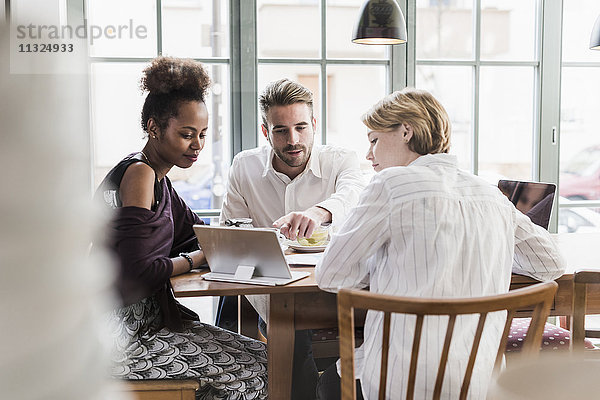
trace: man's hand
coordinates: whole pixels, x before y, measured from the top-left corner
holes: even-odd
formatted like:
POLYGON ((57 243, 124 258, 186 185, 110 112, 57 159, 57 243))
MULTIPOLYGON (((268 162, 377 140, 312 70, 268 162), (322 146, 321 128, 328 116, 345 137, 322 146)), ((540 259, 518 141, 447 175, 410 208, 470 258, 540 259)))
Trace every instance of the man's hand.
POLYGON ((274 227, 279 228, 281 233, 291 240, 295 240, 298 238, 303 237, 308 238, 312 236, 314 230, 322 224, 322 223, 331 222, 331 213, 326 209, 316 206, 314 206, 303 212, 292 212, 280 218, 273 223, 274 227))

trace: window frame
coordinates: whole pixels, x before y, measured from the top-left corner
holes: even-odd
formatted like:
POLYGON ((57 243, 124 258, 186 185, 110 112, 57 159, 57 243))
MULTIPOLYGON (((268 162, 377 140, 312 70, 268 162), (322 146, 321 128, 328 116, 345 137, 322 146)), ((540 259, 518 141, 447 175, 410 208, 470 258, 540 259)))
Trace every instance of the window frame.
MULTIPOLYGON (((405 87, 407 75, 403 67, 406 63, 407 55, 406 46, 388 46, 387 57, 382 59, 336 58, 327 58, 327 0, 316 0, 319 6, 321 37, 319 57, 313 58, 293 58, 289 57, 273 58, 266 58, 258 57, 257 50, 257 0, 230 0, 231 10, 236 10, 232 15, 231 25, 232 29, 231 35, 233 44, 231 48, 232 53, 236 53, 236 44, 239 49, 236 54, 232 54, 232 80, 231 85, 233 89, 232 98, 233 119, 232 124, 234 134, 232 150, 232 157, 240 151, 258 146, 257 131, 259 124, 258 119, 257 84, 258 68, 259 64, 281 65, 300 64, 318 66, 320 70, 320 94, 319 103, 321 107, 319 123, 322 144, 326 144, 327 138, 327 75, 326 71, 328 65, 384 65, 386 69, 386 89, 388 93, 405 87)), ((406 16, 406 0, 398 3, 406 16)))
MULTIPOLYGON (((473 70, 472 102, 471 149, 471 172, 475 174, 479 173, 479 128, 480 68, 486 66, 533 67, 535 76, 533 98, 534 109, 532 145, 532 167, 531 176, 533 180, 558 184, 559 169, 558 156, 559 152, 560 112, 560 94, 562 29, 551 29, 557 26, 562 26, 562 0, 536 0, 536 43, 535 48, 536 56, 534 61, 511 61, 481 60, 481 0, 473 0, 473 36, 474 58, 470 60, 417 60, 415 51, 416 25, 408 23, 408 43, 413 45, 409 52, 408 69, 410 73, 407 84, 414 85, 417 65, 443 66, 470 66, 473 70)), ((403 0, 408 3, 408 21, 416 21, 416 0, 403 0)), ((549 228, 550 232, 556 232, 558 227, 557 207, 553 207, 549 228)), ((555 205, 559 200, 555 199, 555 205)))
MULTIPOLYGON (((560 61, 559 66, 560 74, 562 74, 563 68, 579 68, 583 69, 588 68, 593 68, 600 69, 600 61, 562 61, 562 53, 559 59, 560 61)), ((598 200, 572 200, 567 203, 559 203, 558 208, 560 209, 581 208, 600 208, 600 199, 598 200)), ((560 184, 558 175, 560 167, 560 159, 558 154, 556 155, 557 175, 557 182, 560 184)), ((563 42, 562 35, 556 40, 559 40, 561 51, 563 42)), ((560 87, 558 89, 559 94, 558 98, 559 106, 562 99, 560 95, 560 87)), ((561 26, 562 28, 562 6, 563 0, 561 0, 561 26)), ((589 26, 589 31, 591 35, 593 27, 589 26)), ((559 144, 557 147, 557 153, 560 150, 560 139, 559 144)), ((561 135, 558 135, 559 140, 561 135)), ((588 51, 594 51, 593 49, 588 51)), ((559 115, 560 113, 560 107, 559 109, 559 115)))
MULTIPOLYGON (((321 112, 320 125, 323 143, 327 142, 327 101, 326 69, 328 65, 385 65, 387 70, 386 90, 390 92, 414 85, 417 65, 468 65, 474 69, 473 82, 471 171, 478 173, 479 83, 479 69, 483 66, 530 66, 535 69, 534 96, 534 117, 532 167, 532 179, 559 184, 560 116, 560 101, 561 71, 563 66, 576 66, 581 63, 561 62, 562 34, 562 20, 563 0, 537 0, 537 17, 539 21, 536 37, 537 61, 503 61, 481 60, 479 51, 481 30, 481 0, 473 0, 475 60, 417 60, 416 55, 416 0, 397 0, 406 20, 408 43, 388 47, 388 57, 381 59, 339 59, 327 57, 327 0, 316 0, 320 8, 321 46, 319 57, 310 59, 292 58, 259 58, 257 52, 257 0, 229 0, 230 49, 228 57, 193 58, 204 63, 229 65, 230 95, 231 158, 240 151, 258 146, 257 134, 258 122, 257 76, 259 64, 305 64, 318 65, 320 69, 320 100, 321 112)), ((600 206, 600 201, 584 201, 555 206, 550 223, 550 230, 556 232, 558 225, 557 212, 559 208, 600 206)), ((157 54, 162 54, 162 0, 156 0, 157 54)), ((152 58, 90 57, 90 65, 94 62, 149 62, 152 58)), ((81 8, 81 15, 85 15, 85 0, 66 0, 70 10, 81 8)), ((91 166, 95 164, 91 152, 91 166)))

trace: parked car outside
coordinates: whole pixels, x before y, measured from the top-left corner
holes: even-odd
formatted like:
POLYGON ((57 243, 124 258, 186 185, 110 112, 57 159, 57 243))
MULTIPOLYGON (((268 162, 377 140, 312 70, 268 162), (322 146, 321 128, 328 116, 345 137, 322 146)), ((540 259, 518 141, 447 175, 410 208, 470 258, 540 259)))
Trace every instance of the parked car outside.
POLYGON ((560 178, 560 187, 559 192, 561 196, 571 200, 600 200, 600 145, 595 145, 582 150, 567 162, 561 171, 560 178))
MULTIPOLYGON (((173 181, 172 184, 178 194, 192 210, 207 209, 211 208, 213 195, 212 190, 212 179, 209 178, 193 183, 186 180, 181 180, 173 181)), ((202 218, 207 225, 211 223, 210 218, 202 218)))
POLYGON ((192 210, 205 209, 211 209, 212 199, 211 180, 208 179, 200 182, 192 183, 185 180, 174 181, 171 183, 178 194, 192 210))
MULTIPOLYGON (((588 208, 574 207, 572 208, 560 208, 558 214, 558 233, 573 233, 600 232, 600 213, 596 212, 588 208)), ((570 200, 561 197, 559 200, 561 204, 566 204, 570 203, 570 200)))

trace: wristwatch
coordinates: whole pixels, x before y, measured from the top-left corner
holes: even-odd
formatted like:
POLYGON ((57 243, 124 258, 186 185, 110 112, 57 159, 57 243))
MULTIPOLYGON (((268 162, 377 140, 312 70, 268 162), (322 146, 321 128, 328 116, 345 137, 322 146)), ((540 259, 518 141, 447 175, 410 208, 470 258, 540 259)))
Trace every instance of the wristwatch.
POLYGON ((178 256, 184 257, 188 262, 190 266, 190 270, 193 269, 193 261, 189 253, 183 252, 178 254, 180 255, 178 256))

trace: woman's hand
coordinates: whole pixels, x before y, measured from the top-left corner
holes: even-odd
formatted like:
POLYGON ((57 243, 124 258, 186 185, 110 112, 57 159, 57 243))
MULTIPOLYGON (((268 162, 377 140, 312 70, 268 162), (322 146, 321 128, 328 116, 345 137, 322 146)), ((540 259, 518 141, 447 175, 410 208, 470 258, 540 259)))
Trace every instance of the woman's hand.
MULTIPOLYGON (((179 256, 172 258, 173 266, 173 270, 171 276, 175 276, 189 272, 191 270, 189 262, 184 256, 179 256)), ((206 258, 201 250, 197 250, 187 254, 192 258, 193 264, 193 268, 198 268, 202 265, 206 263, 206 258)))

